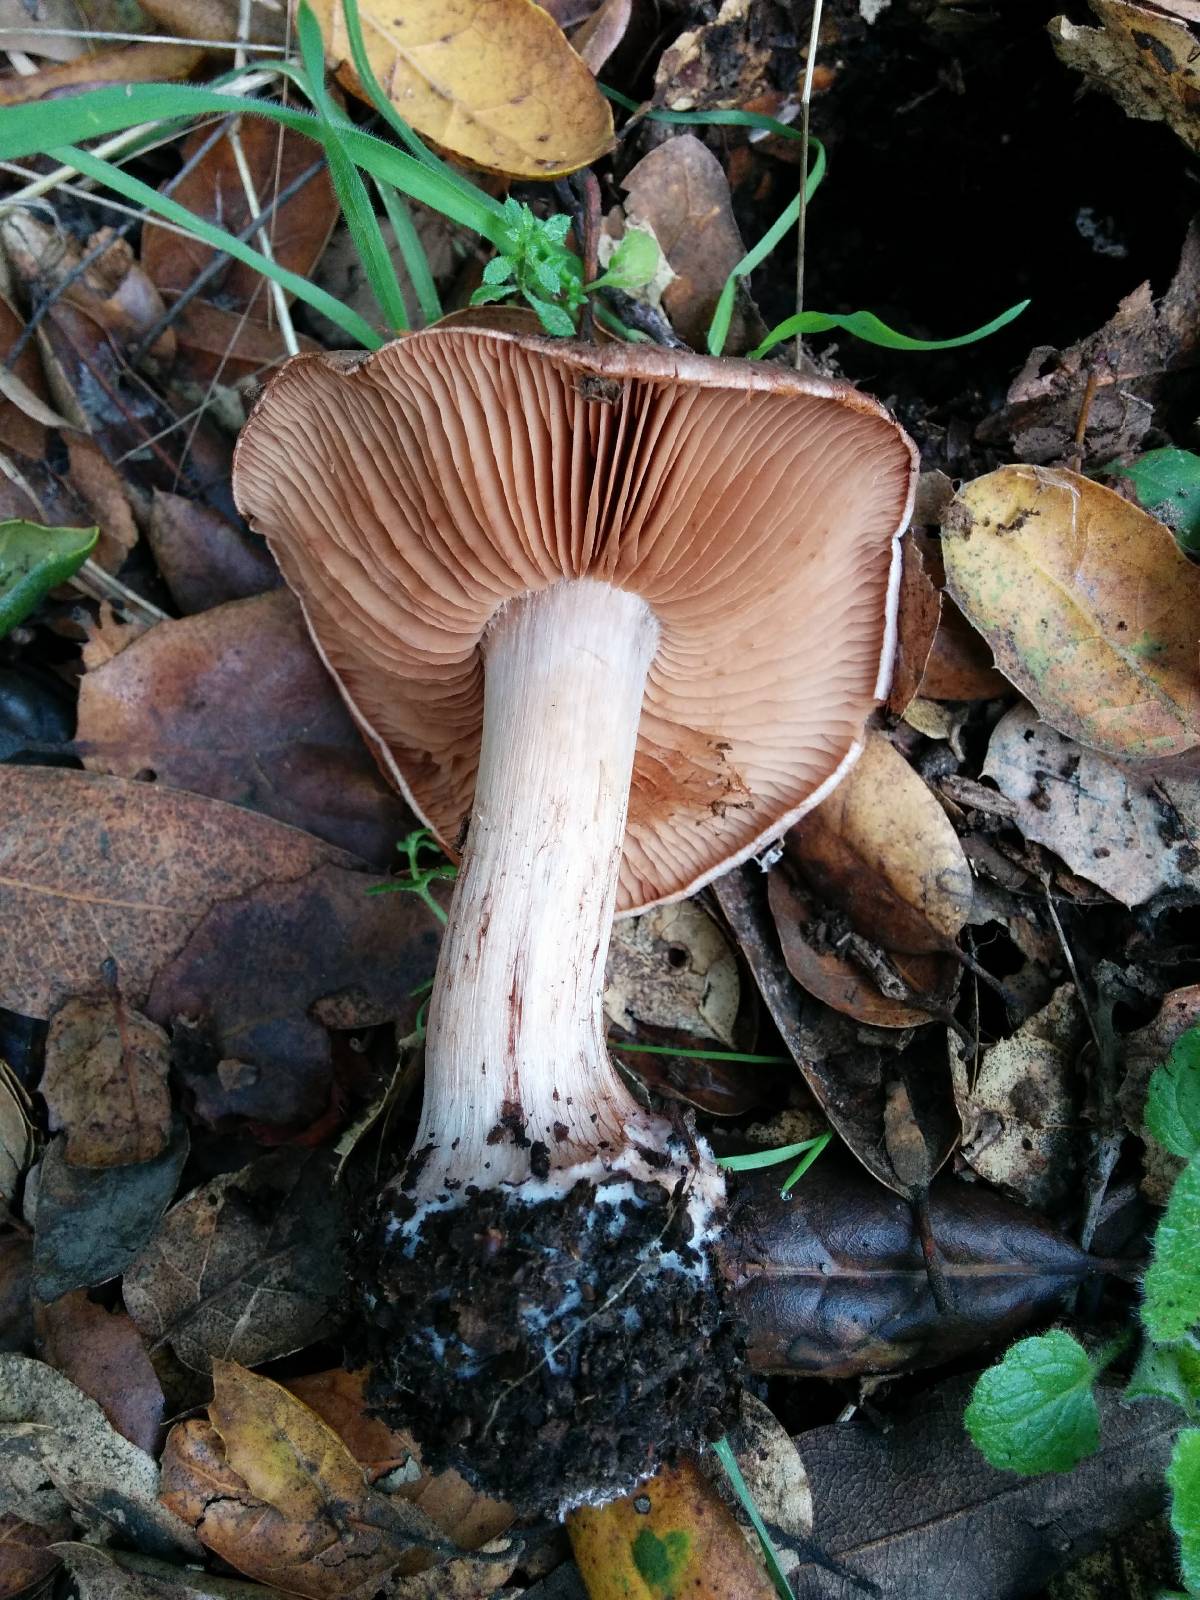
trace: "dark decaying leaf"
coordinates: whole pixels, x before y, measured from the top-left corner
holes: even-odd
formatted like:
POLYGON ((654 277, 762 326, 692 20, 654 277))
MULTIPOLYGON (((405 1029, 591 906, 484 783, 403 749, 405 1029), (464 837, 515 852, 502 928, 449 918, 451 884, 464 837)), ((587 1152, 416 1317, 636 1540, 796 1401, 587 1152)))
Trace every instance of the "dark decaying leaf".
MULTIPOLYGON (((57 1534, 53 1528, 40 1527, 6 1512, 0 1516, 0 1595, 9 1600, 42 1592, 35 1589, 55 1571, 59 1557, 49 1546, 57 1534)), ((71 1525, 65 1518, 59 1533, 70 1533, 71 1525)))
POLYGON ((119 994, 69 999, 54 1011, 47 1033, 45 1067, 40 1087, 51 1131, 65 1131, 64 1155, 70 1165, 96 1168, 130 1165, 152 1160, 164 1151, 170 1139, 171 1105, 168 1078, 169 1041, 163 1030, 126 1004, 119 994))
MULTIPOLYGON (((906 1197, 912 1193, 889 1157, 884 1131, 887 1081, 901 1078, 906 1082, 917 1121, 929 1152, 929 1169, 936 1173, 954 1148, 959 1132, 948 1076, 924 1053, 911 1061, 871 1041, 870 1030, 850 1022, 807 998, 786 969, 768 906, 765 876, 753 863, 715 880, 713 893, 743 951, 776 1027, 810 1088, 848 1148, 876 1179, 906 1197)), ((878 1031, 873 1038, 887 1043, 890 1036, 878 1031)))
POLYGON ((82 1168, 66 1163, 61 1137, 51 1142, 39 1167, 33 1253, 33 1289, 39 1300, 50 1302, 71 1290, 106 1282, 124 1271, 150 1237, 174 1195, 188 1151, 188 1134, 182 1121, 177 1121, 168 1149, 151 1161, 113 1168, 82 1168))
POLYGON ((185 1365, 207 1372, 214 1357, 256 1365, 303 1347, 330 1331, 335 1303, 342 1286, 339 1213, 332 1189, 332 1162, 327 1152, 310 1153, 288 1148, 266 1155, 241 1170, 212 1179, 174 1206, 123 1281, 126 1306, 151 1349, 168 1343, 185 1365))
POLYGON ((96 1401, 118 1432, 151 1455, 157 1454, 165 1404, 163 1391, 139 1333, 125 1311, 104 1309, 81 1289, 37 1309, 38 1344, 40 1357, 73 1382, 82 1392, 96 1401))
POLYGON ((10 1231, 0 1235, 0 1352, 26 1350, 32 1343, 34 1335, 31 1294, 32 1246, 27 1234, 10 1231))
POLYGON ((364 873, 330 864, 296 882, 265 887, 253 896, 215 907, 176 958, 158 973, 147 1004, 149 1014, 167 1026, 186 1018, 201 1025, 191 1059, 181 1065, 201 1116, 212 1121, 233 1115, 276 1126, 303 1126, 319 1117, 329 1104, 331 1045, 327 1028, 354 1029, 397 1020, 403 1032, 410 1031, 436 963, 441 927, 431 911, 413 894, 369 895, 370 881, 364 873))
POLYGON ((927 1600, 934 1595, 1019 1600, 1037 1592, 1051 1575, 1123 1528, 1143 1522, 1162 1507, 1164 1471, 1180 1421, 1179 1410, 1157 1403, 1124 1406, 1114 1389, 1100 1388, 1101 1442, 1099 1451, 1070 1473, 1026 1478, 991 1468, 966 1435, 961 1419, 971 1391, 970 1378, 956 1378, 915 1400, 906 1414, 885 1432, 868 1420, 834 1424, 802 1434, 797 1442, 814 1497, 814 1543, 820 1558, 808 1557, 801 1568, 796 1600, 845 1600, 871 1594, 893 1600, 927 1600))
POLYGON ((155 491, 145 532, 157 566, 179 610, 185 614, 201 612, 226 602, 255 595, 280 586, 282 579, 264 543, 198 501, 165 491, 155 491))
POLYGON ((314 650, 297 602, 289 592, 281 590, 209 609, 194 617, 161 623, 100 668, 87 674, 81 684, 76 748, 89 769, 131 778, 152 771, 161 783, 243 805, 308 831, 381 867, 391 863, 396 844, 413 826, 408 808, 381 777, 333 683, 314 650))
POLYGON ((758 1371, 840 1377, 895 1371, 937 1363, 1006 1335, 1049 1310, 1089 1275, 1104 1268, 1034 1213, 982 1187, 942 1178, 930 1188, 930 1227, 954 1302, 953 1315, 939 1312, 932 1292, 911 1207, 845 1158, 826 1154, 784 1198, 777 1170, 738 1176, 729 1230, 723 1246, 723 1269, 734 1290, 737 1312, 748 1328, 748 1359, 758 1371))
POLYGON ((355 859, 310 836, 249 811, 180 791, 59 768, 0 768, 0 814, 6 819, 0 842, 0 1003, 27 1016, 45 1017, 61 997, 94 989, 110 963, 115 963, 117 984, 131 1005, 141 1005, 160 966, 172 958, 212 906, 271 882, 300 878, 322 861, 353 865, 355 859))

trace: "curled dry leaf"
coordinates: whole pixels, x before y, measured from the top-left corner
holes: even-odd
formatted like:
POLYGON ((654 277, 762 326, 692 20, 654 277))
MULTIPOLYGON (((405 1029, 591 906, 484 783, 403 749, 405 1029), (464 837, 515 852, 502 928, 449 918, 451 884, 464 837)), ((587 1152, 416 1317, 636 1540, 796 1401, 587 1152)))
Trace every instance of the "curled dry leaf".
POLYGON ((736 956, 719 926, 695 901, 683 901, 647 912, 616 924, 608 959, 603 1009, 612 1024, 632 1033, 642 1024, 714 1040, 733 1049, 740 994, 736 956))
POLYGON ((163 1391, 139 1333, 125 1311, 104 1309, 80 1289, 36 1310, 39 1356, 98 1403, 116 1430, 150 1455, 157 1455, 165 1405, 163 1391))
POLYGON ((992 444, 1010 440, 1014 457, 1024 462, 1053 463, 1075 449, 1075 435, 1085 396, 1089 394, 1082 460, 1086 466, 1137 452, 1155 419, 1155 403, 1176 373, 1194 368, 1200 358, 1200 224, 1193 222, 1188 230, 1176 273, 1165 295, 1157 296, 1148 280, 1121 301, 1111 321, 1062 353, 1050 347, 1036 346, 1008 390, 1006 406, 979 425, 979 439, 992 444))
POLYGON ((0 81, 0 107, 31 101, 52 99, 66 92, 92 89, 126 83, 167 81, 187 78, 203 59, 204 51, 193 46, 160 42, 144 43, 127 48, 102 51, 53 67, 44 67, 31 77, 15 76, 0 81))
MULTIPOLYGON (((662 306, 676 332, 696 349, 704 349, 708 327, 727 277, 746 252, 734 217, 728 180, 719 161, 697 137, 687 132, 663 142, 635 165, 621 184, 626 193, 625 210, 628 223, 650 228, 675 276, 662 291, 662 306)), ((743 354, 753 340, 744 316, 735 314, 726 346, 728 355, 743 354)))
MULTIPOLYGON (((986 1049, 973 1083, 967 1088, 965 1064, 960 1072, 959 1106, 963 1127, 962 1156, 975 1172, 1038 1209, 1051 1209, 1070 1194, 1080 1159, 1085 1083, 1076 1061, 1089 1033, 1075 990, 1067 985, 1057 990, 1048 1004, 1023 1024, 1014 1035, 986 1049)), ((949 1048, 954 1055, 962 1048, 953 1035, 948 1036, 949 1048)))
POLYGON ((993 729, 983 770, 1014 805, 1016 822, 1024 836, 1053 850, 1071 870, 1130 907, 1142 904, 1163 890, 1200 886, 1200 775, 1166 771, 1156 772, 1122 763, 1060 735, 1023 704, 1007 714, 993 729))
POLYGON ((51 1367, 20 1355, 4 1355, 0 1357, 0 1507, 41 1525, 58 1518, 64 1503, 89 1527, 99 1529, 109 1525, 149 1554, 193 1558, 202 1552, 191 1530, 159 1501, 159 1469, 154 1459, 115 1431, 98 1405, 51 1367))
POLYGON ((6 1207, 15 1199, 22 1177, 33 1154, 33 1128, 29 1114, 29 1103, 21 1084, 6 1063, 0 1060, 0 1207, 6 1207))
MULTIPOLYGON (((613 145, 612 114, 587 67, 546 12, 525 0, 494 0, 482 11, 475 0, 365 0, 359 8, 367 52, 376 76, 401 114, 415 129, 471 165, 515 177, 544 179, 563 175, 593 162, 613 145)), ((352 65, 341 5, 335 0, 317 0, 313 7, 340 80, 352 93, 367 98, 352 65)))
POLYGON ((186 1126, 177 1118, 169 1145, 158 1157, 146 1162, 110 1168, 86 1168, 67 1164, 61 1138, 50 1142, 38 1171, 33 1253, 34 1291, 46 1303, 71 1290, 106 1282, 122 1273, 149 1239, 174 1195, 189 1148, 186 1126))
POLYGON ((365 1485, 362 1470, 333 1431, 289 1391, 232 1363, 216 1362, 213 1369, 214 1397, 209 1407, 210 1422, 194 1421, 177 1425, 170 1435, 163 1463, 163 1499, 222 1558, 249 1575, 316 1599, 373 1595, 384 1578, 443 1542, 432 1524, 410 1505, 395 1503, 365 1485))
POLYGON ((970 911, 972 886, 970 870, 954 829, 931 791, 882 733, 870 732, 857 764, 828 798, 790 831, 785 842, 789 859, 823 900, 845 911, 858 931, 891 950, 919 954, 951 947, 970 911))
POLYGON ((1200 569, 1189 562, 1167 527, 1112 491, 1077 474, 1061 469, 1009 466, 968 483, 952 504, 942 530, 949 591, 992 647, 998 666, 1056 730, 1088 746, 1125 759, 1167 758, 1200 744, 1200 672, 1197 668, 1200 603, 1200 569))
POLYGON ((1193 151, 1200 151, 1200 67, 1197 63, 1196 38, 1184 16, 1170 14, 1170 5, 1150 7, 1121 0, 1088 0, 1100 28, 1080 26, 1059 15, 1050 22, 1050 31, 1056 52, 1065 64, 1082 72, 1091 83, 1109 92, 1129 117, 1166 122, 1193 151))
POLYGON ((737 1176, 730 1224, 722 1247, 724 1271, 746 1331, 748 1360, 758 1372, 845 1378, 933 1365, 1003 1337, 1050 1310, 1099 1266, 1039 1216, 982 1186, 941 1178, 928 1193, 931 1229, 957 1308, 953 1319, 939 1311, 930 1287, 919 1232, 910 1206, 843 1157, 827 1152, 789 1196, 781 1196, 779 1170, 737 1176))
POLYGON ((914 1398, 885 1430, 866 1417, 801 1433, 797 1442, 813 1493, 816 1549, 804 1555, 795 1591, 804 1600, 838 1600, 875 1594, 894 1600, 929 1600, 930 1595, 987 1596, 989 1600, 1026 1600, 1084 1549, 1155 1517, 1162 1502, 1162 1480, 1181 1413, 1166 1404, 1123 1405, 1119 1391, 1100 1384, 1101 1448, 1070 1472, 1027 1477, 991 1467, 969 1438, 961 1422, 973 1379, 958 1378, 914 1398), (870 1493, 847 1492, 847 1485, 869 1485, 870 1493))
POLYGON ((168 1082, 169 1042, 164 1031, 125 1003, 119 994, 75 998, 66 1001, 52 1014, 46 1039, 45 1066, 40 1091, 46 1103, 50 1130, 65 1130, 64 1154, 68 1164, 93 1168, 119 1166, 152 1160, 164 1151, 170 1139, 171 1106, 168 1082))
POLYGON ((582 1507, 570 1513, 566 1521, 574 1554, 591 1600, 654 1600, 654 1596, 686 1594, 696 1600, 773 1600, 774 1587, 747 1544, 730 1510, 698 1468, 686 1458, 676 1466, 663 1467, 631 1495, 598 1507, 582 1507))
MULTIPOLYGON (((896 666, 887 704, 892 713, 903 715, 918 696, 927 701, 965 701, 986 698, 1010 692, 1010 686, 994 666, 988 647, 944 591, 945 576, 940 545, 916 527, 905 537, 899 606, 896 666)), ((943 511, 952 495, 947 482, 948 494, 936 497, 943 511)), ((924 478, 942 478, 942 473, 930 474, 924 478)))
POLYGON ((186 1365, 207 1372, 214 1357, 258 1364, 304 1347, 328 1331, 342 1282, 339 1217, 332 1191, 329 1157, 288 1148, 266 1155, 239 1171, 214 1178, 174 1206, 124 1279, 125 1306, 152 1349, 167 1342, 186 1365))
POLYGON ((902 1196, 911 1192, 888 1155, 884 1126, 887 1080, 901 1078, 905 1080, 928 1151, 930 1170, 937 1171, 955 1147, 961 1131, 954 1109, 949 1076, 923 1054, 909 1059, 895 1054, 895 1036, 853 1023, 824 1006, 808 1001, 783 962, 769 910, 763 872, 755 865, 730 872, 714 882, 713 893, 744 953, 771 1017, 810 1090, 851 1152, 877 1180, 902 1196))
POLYGON ((178 951, 213 904, 245 894, 263 884, 300 878, 321 862, 354 863, 354 859, 305 834, 244 809, 183 792, 62 769, 15 767, 0 769, 0 813, 7 819, 0 844, 0 1003, 27 1016, 46 1017, 60 998, 92 989, 112 961, 122 992, 133 1006, 142 1004, 158 969, 178 951))
POLYGON ((131 778, 150 771, 161 783, 230 801, 302 828, 382 866, 394 859, 395 843, 412 826, 409 811, 382 778, 309 638, 298 603, 288 591, 277 590, 156 626, 109 663, 85 675, 80 690, 77 747, 89 769, 131 778))
MULTIPOLYGON (((897 981, 894 994, 886 995, 863 964, 841 948, 814 910, 810 897, 798 883, 787 858, 768 874, 768 897, 785 961, 793 977, 810 994, 841 1013, 872 1026, 884 1028, 909 1028, 928 1022, 932 1014, 945 1010, 956 986, 959 968, 955 958, 939 954, 909 955, 877 951, 878 970, 889 969, 897 981)), ((856 942, 860 947, 866 943, 859 937, 856 942)))

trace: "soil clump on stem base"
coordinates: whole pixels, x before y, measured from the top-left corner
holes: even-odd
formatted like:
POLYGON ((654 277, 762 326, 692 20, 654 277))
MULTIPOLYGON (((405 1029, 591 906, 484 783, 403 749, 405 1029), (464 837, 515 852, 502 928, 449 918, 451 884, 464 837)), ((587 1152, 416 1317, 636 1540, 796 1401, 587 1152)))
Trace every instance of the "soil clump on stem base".
POLYGON ((723 1303, 721 1281, 707 1239, 697 1239, 684 1182, 673 1193, 657 1182, 577 1182, 565 1196, 529 1203, 497 1189, 477 1192, 453 1208, 427 1212, 414 1233, 397 1220, 394 1199, 367 1220, 358 1259, 362 1285, 354 1356, 372 1363, 371 1404, 389 1425, 411 1427, 433 1467, 453 1466, 478 1485, 531 1513, 601 1501, 630 1489, 666 1457, 724 1433, 734 1417, 743 1341, 723 1303))

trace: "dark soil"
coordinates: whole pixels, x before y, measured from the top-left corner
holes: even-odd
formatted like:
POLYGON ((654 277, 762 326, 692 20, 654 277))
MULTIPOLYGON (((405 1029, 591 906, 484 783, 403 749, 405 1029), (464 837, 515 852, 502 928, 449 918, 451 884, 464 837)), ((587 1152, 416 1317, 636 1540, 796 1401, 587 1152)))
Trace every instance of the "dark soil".
POLYGON ((476 1484, 534 1514, 624 1493, 676 1452, 725 1433, 734 1413, 742 1343, 722 1301, 718 1274, 706 1248, 695 1246, 684 1196, 655 1183, 622 1186, 616 1205, 599 1197, 596 1185, 580 1181, 564 1199, 525 1204, 497 1191, 478 1192, 460 1206, 426 1216, 414 1249, 395 1228, 393 1208, 380 1209, 363 1230, 355 1359, 374 1363, 370 1401, 389 1424, 413 1429, 432 1468, 455 1467, 476 1484))

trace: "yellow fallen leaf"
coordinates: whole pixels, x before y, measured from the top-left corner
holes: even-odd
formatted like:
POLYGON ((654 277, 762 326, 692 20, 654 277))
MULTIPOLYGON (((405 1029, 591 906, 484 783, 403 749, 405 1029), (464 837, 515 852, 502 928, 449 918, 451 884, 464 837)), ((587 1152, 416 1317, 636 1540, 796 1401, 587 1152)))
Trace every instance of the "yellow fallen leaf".
POLYGON ((1149 7, 1122 0, 1089 0, 1100 27, 1079 26, 1064 16, 1053 18, 1048 28, 1056 51, 1063 63, 1084 73, 1091 83, 1108 91, 1127 114, 1143 120, 1165 121, 1193 151, 1200 149, 1200 115, 1196 114, 1200 82, 1195 38, 1188 24, 1188 14, 1171 15, 1171 5, 1149 7))
POLYGON ((576 1561, 591 1600, 704 1600, 774 1600, 774 1587, 752 1554, 739 1525, 712 1486, 692 1463, 684 1461, 678 1467, 665 1467, 631 1495, 598 1508, 583 1507, 570 1514, 566 1523, 576 1561))
POLYGON ((1200 569, 1185 557, 1164 524, 1105 487, 1064 469, 1009 465, 967 484, 947 510, 942 541, 949 592, 992 648, 998 669, 1031 701, 1044 721, 1082 744, 1128 760, 1172 757, 1200 744, 1200 569))
MULTIPOLYGON (((360 0, 360 14, 367 53, 376 76, 400 113, 416 130, 470 165, 516 177, 545 179, 569 173, 591 163, 613 146, 612 114, 591 73, 549 14, 531 0, 360 0)), ((352 65, 341 0, 311 0, 340 82, 352 93, 367 98, 352 65)))
POLYGON ((857 930, 889 950, 917 955, 952 947, 972 906, 972 874, 958 837, 931 790, 882 733, 868 734, 861 757, 832 795, 788 832, 786 847, 790 859, 824 900, 844 910, 857 930))
POLYGON ((313 1600, 338 1600, 374 1593, 385 1578, 423 1565, 431 1548, 446 1551, 439 1530, 417 1509, 367 1488, 362 1468, 331 1428, 288 1390, 231 1362, 213 1361, 214 1398, 209 1407, 210 1421, 196 1419, 176 1425, 169 1437, 162 1464, 161 1497, 164 1503, 195 1530, 203 1543, 245 1574, 313 1600))

